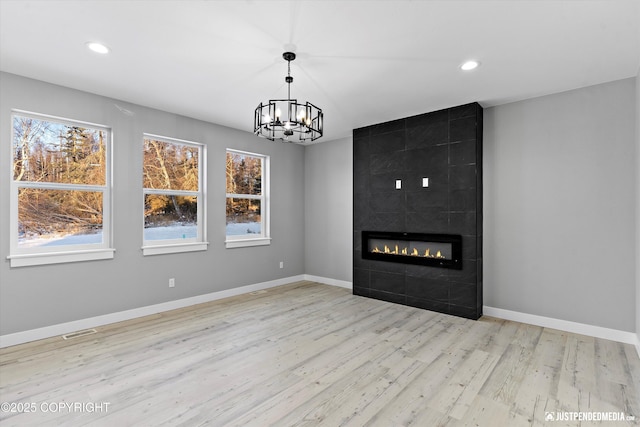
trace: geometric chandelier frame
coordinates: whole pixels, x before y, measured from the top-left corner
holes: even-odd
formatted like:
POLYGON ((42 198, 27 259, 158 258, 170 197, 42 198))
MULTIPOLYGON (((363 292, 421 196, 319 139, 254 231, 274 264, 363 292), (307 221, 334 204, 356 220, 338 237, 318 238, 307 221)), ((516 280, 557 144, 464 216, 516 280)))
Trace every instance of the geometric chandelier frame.
POLYGON ((260 103, 255 110, 254 119, 254 133, 259 136, 273 141, 277 139, 287 142, 301 143, 313 141, 323 136, 323 113, 321 109, 310 102, 300 103, 295 99, 291 99, 290 88, 293 78, 290 74, 290 64, 297 56, 292 52, 284 52, 283 57, 288 63, 288 73, 284 80, 288 86, 287 99, 278 99, 270 100, 266 103, 260 103))

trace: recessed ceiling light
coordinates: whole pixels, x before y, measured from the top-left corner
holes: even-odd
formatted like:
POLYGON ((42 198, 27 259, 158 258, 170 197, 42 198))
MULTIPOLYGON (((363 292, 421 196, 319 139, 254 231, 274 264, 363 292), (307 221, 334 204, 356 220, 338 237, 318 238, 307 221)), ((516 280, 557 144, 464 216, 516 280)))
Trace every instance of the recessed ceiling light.
POLYGON ((465 71, 469 71, 474 69, 478 67, 479 66, 479 62, 472 60, 468 61, 467 61, 460 66, 461 69, 465 71))
POLYGON ((96 42, 87 42, 86 44, 88 48, 94 52, 102 54, 106 54, 110 52, 109 48, 103 44, 96 42))

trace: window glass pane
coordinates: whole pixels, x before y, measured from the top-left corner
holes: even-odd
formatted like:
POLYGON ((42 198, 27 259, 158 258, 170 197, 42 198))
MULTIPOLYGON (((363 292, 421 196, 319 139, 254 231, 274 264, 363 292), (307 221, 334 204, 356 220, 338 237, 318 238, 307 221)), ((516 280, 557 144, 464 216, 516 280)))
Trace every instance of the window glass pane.
POLYGON ((76 184, 99 185, 105 185, 107 131, 93 129, 19 116, 13 116, 13 177, 15 181, 21 181, 76 184))
POLYGON ((143 187, 151 189, 165 189, 191 191, 198 191, 198 147, 182 144, 168 142, 145 138, 144 143, 143 178, 143 187))
POLYGON ((55 190, 32 188, 20 188, 18 194, 18 246, 22 248, 32 247, 93 244, 101 244, 103 240, 102 230, 103 226, 103 192, 69 190, 55 190))
POLYGON ((261 235, 262 231, 261 216, 261 204, 260 200, 236 198, 227 198, 226 205, 226 235, 252 235, 254 234, 261 235))
POLYGON ((262 189, 262 158, 233 152, 227 152, 226 163, 226 171, 227 175, 226 184, 226 192, 232 194, 261 195, 262 189))
POLYGON ((144 240, 192 239, 197 237, 197 196, 191 196, 164 195, 150 194, 146 194, 145 199, 144 234, 144 240))

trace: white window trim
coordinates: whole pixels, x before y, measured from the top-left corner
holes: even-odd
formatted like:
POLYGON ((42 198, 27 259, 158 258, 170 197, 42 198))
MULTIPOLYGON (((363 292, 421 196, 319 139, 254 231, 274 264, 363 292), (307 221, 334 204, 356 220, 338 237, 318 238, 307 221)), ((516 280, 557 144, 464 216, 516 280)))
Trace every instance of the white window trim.
POLYGON ((230 236, 225 234, 225 246, 227 249, 236 248, 258 246, 265 246, 271 244, 270 226, 270 156, 262 154, 244 151, 227 148, 225 152, 225 159, 228 152, 255 157, 262 157, 262 166, 261 195, 240 195, 230 193, 226 193, 225 198, 225 207, 227 198, 232 197, 236 198, 240 196, 241 198, 261 200, 261 218, 262 222, 261 227, 262 232, 260 236, 248 235, 242 235, 230 236))
POLYGON ((249 238, 247 239, 225 240, 225 246, 227 249, 236 248, 246 247, 261 246, 266 246, 271 244, 271 238, 249 238))
POLYGON ((110 259, 114 258, 115 249, 98 249, 96 250, 83 250, 60 252, 54 252, 27 254, 21 254, 11 255, 7 257, 11 263, 11 267, 20 267, 75 262, 110 259))
POLYGON ((199 151, 198 160, 198 183, 199 191, 169 190, 143 188, 143 196, 142 201, 144 213, 144 196, 147 194, 160 194, 186 196, 197 196, 197 237, 188 239, 144 240, 144 215, 142 219, 143 243, 141 248, 144 256, 160 255, 167 254, 200 251, 206 251, 209 244, 206 239, 207 233, 205 208, 206 210, 206 184, 207 180, 206 161, 206 145, 201 143, 158 135, 146 133, 143 133, 143 139, 152 139, 169 143, 187 145, 197 147, 199 151))
POLYGON ((111 128, 104 125, 37 113, 16 109, 11 109, 11 122, 10 164, 13 165, 13 145, 14 141, 13 128, 14 116, 20 116, 39 120, 55 122, 71 126, 78 126, 105 131, 107 135, 105 143, 106 150, 105 157, 105 185, 83 185, 63 183, 41 183, 30 181, 14 181, 13 167, 9 169, 10 195, 10 255, 6 257, 10 262, 11 267, 20 267, 86 261, 110 259, 114 258, 115 249, 112 245, 113 240, 112 229, 112 211, 113 207, 112 194, 112 163, 113 137, 111 128), (102 244, 89 244, 31 248, 20 248, 18 244, 18 188, 39 188, 55 190, 73 190, 103 192, 102 233, 102 244))
POLYGON ((208 249, 209 242, 195 242, 193 243, 186 243, 166 244, 162 244, 150 246, 143 246, 142 248, 144 256, 178 253, 186 252, 205 251, 208 249))

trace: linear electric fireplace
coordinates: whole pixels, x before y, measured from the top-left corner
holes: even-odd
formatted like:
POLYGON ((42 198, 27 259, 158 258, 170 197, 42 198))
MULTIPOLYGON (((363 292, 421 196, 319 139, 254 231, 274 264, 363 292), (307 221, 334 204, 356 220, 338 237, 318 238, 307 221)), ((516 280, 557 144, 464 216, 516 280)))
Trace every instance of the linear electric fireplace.
POLYGON ((362 231, 363 248, 362 255, 364 259, 376 260, 457 269, 462 269, 462 239, 461 235, 395 232, 362 231))

